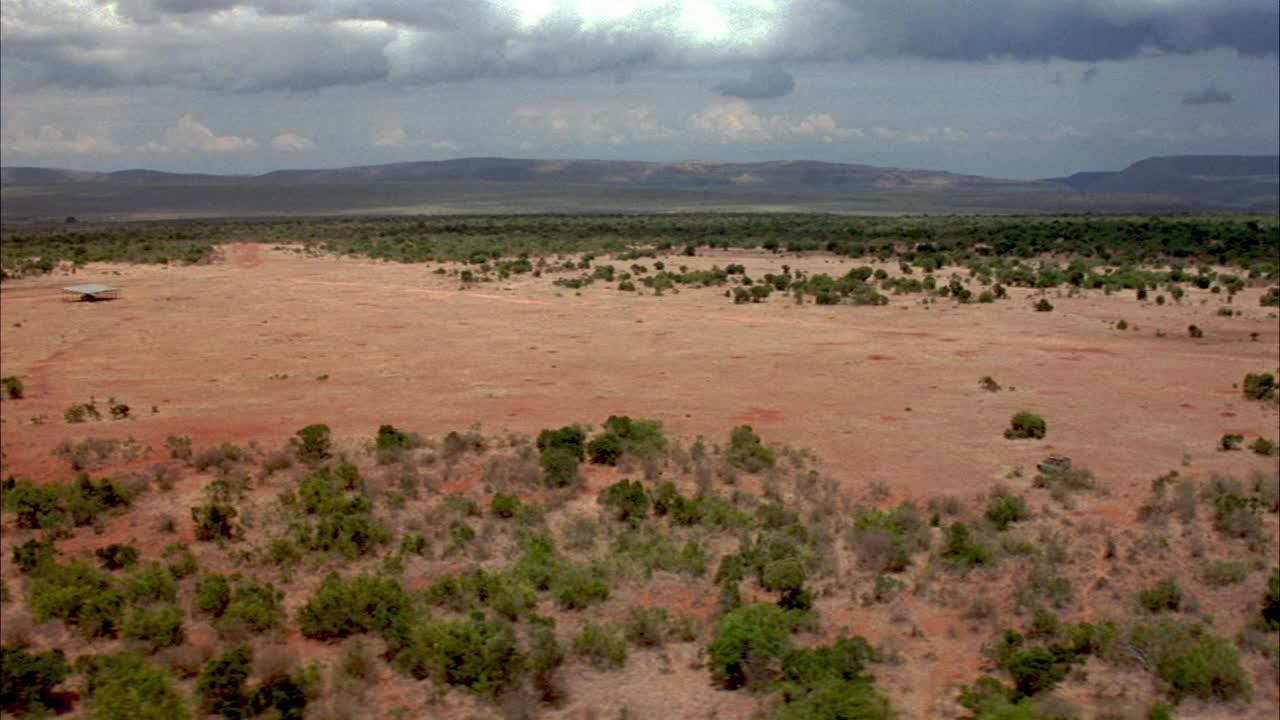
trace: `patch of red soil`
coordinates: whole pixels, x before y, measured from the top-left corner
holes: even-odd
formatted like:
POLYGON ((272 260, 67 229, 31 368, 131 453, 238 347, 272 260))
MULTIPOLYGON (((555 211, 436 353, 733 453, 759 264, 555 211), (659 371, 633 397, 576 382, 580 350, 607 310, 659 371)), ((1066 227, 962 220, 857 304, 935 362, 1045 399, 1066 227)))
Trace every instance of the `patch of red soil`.
POLYGON ((734 420, 744 423, 762 422, 769 423, 781 422, 785 417, 781 410, 751 406, 735 416, 734 420))
POLYGON ((866 360, 877 361, 889 361, 897 359, 893 356, 881 354, 872 354, 866 356, 866 360))

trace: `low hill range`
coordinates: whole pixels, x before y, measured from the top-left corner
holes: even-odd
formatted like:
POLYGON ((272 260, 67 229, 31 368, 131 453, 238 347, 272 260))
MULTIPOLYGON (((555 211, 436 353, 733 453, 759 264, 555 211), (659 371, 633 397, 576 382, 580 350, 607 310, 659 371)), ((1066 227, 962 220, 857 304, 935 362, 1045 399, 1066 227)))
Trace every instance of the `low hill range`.
POLYGON ((1119 172, 1082 172, 1068 177, 1034 181, 1009 180, 945 172, 810 161, 730 162, 662 162, 472 158, 307 170, 280 170, 258 175, 175 173, 141 169, 106 172, 15 166, 0 168, 4 222, 31 222, 75 216, 85 219, 117 219, 355 213, 648 212, 695 211, 918 212, 1123 212, 1221 210, 1273 212, 1280 208, 1280 156, 1170 156, 1145 159, 1119 172))

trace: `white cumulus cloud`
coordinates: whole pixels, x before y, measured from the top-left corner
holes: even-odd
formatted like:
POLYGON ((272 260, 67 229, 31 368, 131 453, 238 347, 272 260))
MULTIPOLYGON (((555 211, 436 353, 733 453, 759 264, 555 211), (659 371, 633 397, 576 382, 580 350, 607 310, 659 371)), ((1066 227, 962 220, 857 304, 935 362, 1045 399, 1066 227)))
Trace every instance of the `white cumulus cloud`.
POLYGON ((254 149, 258 145, 253 139, 232 135, 218 135, 208 127, 198 121, 189 113, 180 118, 175 125, 165 129, 158 141, 150 141, 143 146, 146 151, 166 153, 179 152, 227 153, 241 152, 254 149))
POLYGON ((272 138, 271 143, 272 148, 284 152, 301 152, 316 149, 316 143, 308 137, 293 133, 283 133, 272 138))

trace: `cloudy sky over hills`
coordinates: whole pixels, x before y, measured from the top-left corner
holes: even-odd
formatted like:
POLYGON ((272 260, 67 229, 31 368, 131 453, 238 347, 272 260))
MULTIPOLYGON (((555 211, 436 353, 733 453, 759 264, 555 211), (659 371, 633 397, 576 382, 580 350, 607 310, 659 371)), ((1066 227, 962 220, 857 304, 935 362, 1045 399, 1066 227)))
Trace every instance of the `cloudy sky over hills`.
POLYGON ((284 167, 322 167, 469 156, 667 160, 813 159, 939 169, 1009 177, 1040 177, 1083 169, 1116 169, 1149 155, 1197 153, 1275 154, 1280 143, 1280 8, 1274 0, 618 0, 607 2, 537 0, 0 0, 0 147, 5 165, 46 165, 104 170, 143 167, 186 171, 257 172, 284 167))

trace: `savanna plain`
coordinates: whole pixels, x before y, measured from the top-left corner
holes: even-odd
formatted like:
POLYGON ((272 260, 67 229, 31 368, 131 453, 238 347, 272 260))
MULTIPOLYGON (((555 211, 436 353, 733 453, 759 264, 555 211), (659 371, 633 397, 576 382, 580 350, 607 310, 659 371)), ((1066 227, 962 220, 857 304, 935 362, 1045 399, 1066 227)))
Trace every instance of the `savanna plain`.
POLYGON ((1279 499, 1280 229, 1274 216, 883 217, 689 214, 660 215, 347 218, 4 226, 0 293, 3 711, 6 717, 225 718, 1275 718, 1280 711, 1279 499), (90 281, 121 288, 119 300, 75 303, 61 288, 90 281))

